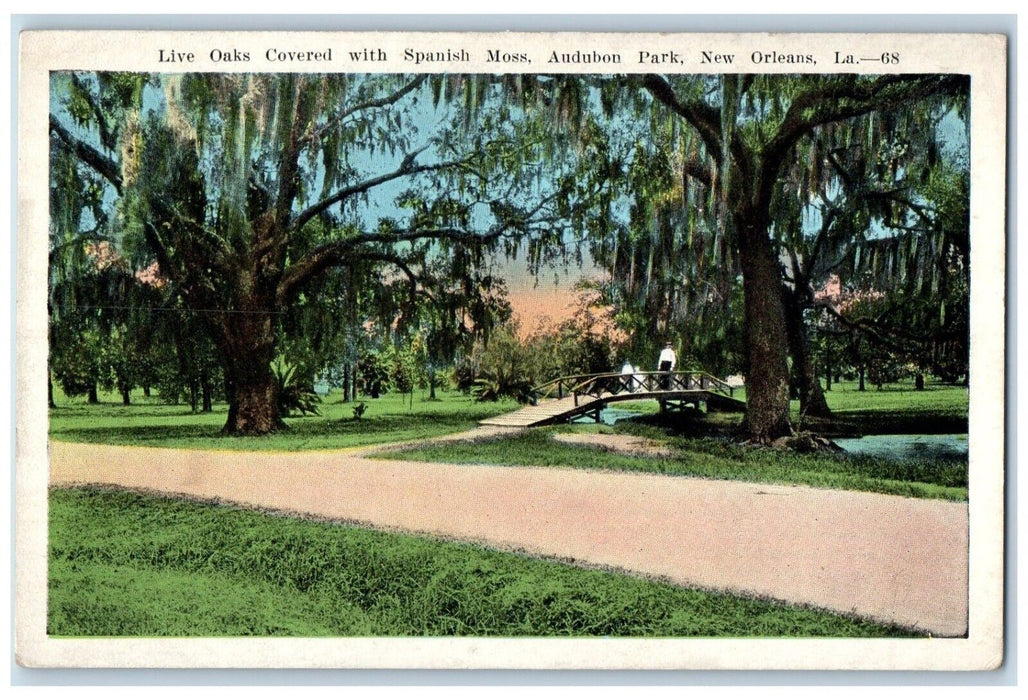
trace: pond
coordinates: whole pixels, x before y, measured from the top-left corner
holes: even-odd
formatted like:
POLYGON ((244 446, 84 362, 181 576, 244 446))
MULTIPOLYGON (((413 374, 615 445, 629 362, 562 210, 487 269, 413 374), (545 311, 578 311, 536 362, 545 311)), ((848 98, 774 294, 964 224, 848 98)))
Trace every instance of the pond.
POLYGON ((869 435, 859 438, 835 438, 834 442, 851 454, 884 457, 897 459, 966 460, 968 455, 968 434, 942 434, 940 435, 869 435))
MULTIPOLYGON (((616 408, 606 407, 600 411, 600 423, 607 425, 612 425, 618 421, 634 417, 642 414, 638 412, 616 408)), ((584 415, 576 418, 572 422, 594 423, 592 415, 584 415)))

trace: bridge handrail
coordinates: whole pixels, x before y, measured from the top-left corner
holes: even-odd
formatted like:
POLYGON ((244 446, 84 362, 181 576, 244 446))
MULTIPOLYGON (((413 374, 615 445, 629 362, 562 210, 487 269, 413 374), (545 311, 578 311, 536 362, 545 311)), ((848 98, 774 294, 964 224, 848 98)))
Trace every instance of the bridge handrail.
POLYGON ((597 375, 578 374, 576 375, 567 375, 555 378, 544 383, 532 389, 532 393, 536 400, 550 397, 555 389, 558 394, 558 398, 563 398, 566 393, 565 386, 569 389, 577 384, 583 379, 597 375))
POLYGON ((615 394, 623 392, 635 392, 641 389, 645 392, 654 393, 672 390, 662 385, 666 382, 677 384, 681 387, 683 377, 686 390, 696 388, 715 391, 730 396, 734 396, 734 388, 726 382, 702 370, 684 370, 682 371, 664 372, 656 371, 625 374, 618 372, 600 373, 584 375, 568 375, 556 378, 534 388, 533 393, 535 401, 552 396, 554 389, 557 393, 557 398, 574 395, 576 402, 579 395, 599 397, 605 392, 615 394), (700 386, 691 386, 693 382, 700 386))

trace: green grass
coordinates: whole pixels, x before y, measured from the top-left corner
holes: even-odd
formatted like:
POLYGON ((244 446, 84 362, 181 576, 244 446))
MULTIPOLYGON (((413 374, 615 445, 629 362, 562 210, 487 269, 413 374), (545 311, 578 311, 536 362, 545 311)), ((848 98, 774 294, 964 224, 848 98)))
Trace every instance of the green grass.
MULTIPOLYGON (((332 394, 320 405, 322 416, 288 417, 289 430, 258 438, 231 437, 220 434, 226 420, 227 406, 216 404, 214 413, 194 414, 185 406, 166 405, 136 394, 132 406, 123 406, 114 394, 103 396, 104 402, 91 407, 82 399, 70 400, 57 392, 58 407, 50 411, 50 438, 64 441, 213 450, 263 450, 272 451, 327 450, 422 439, 470 429, 481 419, 517 409, 515 402, 479 403, 457 392, 440 392, 438 401, 430 401, 417 391, 411 404, 410 397, 389 393, 378 399, 361 398, 369 407, 362 420, 353 420, 353 403, 342 403, 339 391, 332 394)), ((826 394, 830 405, 837 414, 836 422, 811 424, 800 421, 797 402, 792 403, 795 423, 827 435, 862 433, 946 433, 967 431, 967 389, 932 384, 924 392, 915 392, 910 385, 888 385, 881 391, 857 392, 855 383, 840 383, 826 394)), ((729 434, 736 429, 742 417, 738 414, 711 414, 704 426, 696 425, 699 433, 729 434)), ((652 416, 660 409, 654 400, 613 404, 617 408, 652 416)))
POLYGON ((496 439, 447 443, 443 445, 428 444, 405 449, 376 453, 375 457, 464 464, 483 464, 561 467, 644 472, 681 476, 805 485, 876 492, 906 496, 962 501, 967 499, 967 464, 962 460, 893 460, 871 457, 828 454, 799 454, 739 445, 725 439, 670 436, 657 427, 630 422, 619 422, 616 428, 584 426, 538 429, 496 439), (669 456, 640 456, 621 454, 598 447, 560 443, 551 439, 554 430, 596 432, 630 432, 666 443, 674 452, 669 456))
POLYGON ((692 637, 780 636, 799 637, 880 637, 915 636, 912 631, 796 606, 685 589, 660 582, 459 544, 120 491, 97 489, 55 489, 50 492, 48 634, 61 637, 98 636, 596 636, 692 637))
MULTIPOLYGON (((826 399, 835 416, 829 420, 813 419, 801 415, 799 401, 792 401, 790 405, 792 422, 795 427, 827 436, 854 436, 866 434, 939 434, 966 433, 968 429, 968 389, 964 387, 929 383, 923 391, 915 391, 912 382, 885 384, 881 390, 868 384, 866 391, 860 392, 856 381, 834 383, 832 390, 825 393, 826 399)), ((704 421, 695 422, 690 426, 696 434, 728 436, 737 432, 742 422, 742 415, 737 413, 708 414, 704 421)), ((659 407, 656 401, 629 402, 610 404, 617 408, 636 412, 644 416, 651 416, 658 413, 659 407)), ((745 389, 735 389, 734 397, 745 401, 745 389)))
MULTIPOLYGON (((968 389, 964 387, 929 383, 923 391, 915 391, 910 383, 884 385, 881 391, 869 385, 865 392, 858 391, 856 381, 833 384, 833 390, 825 393, 826 398, 838 421, 854 426, 856 431, 867 434, 935 434, 968 432, 968 389)), ((798 416, 798 403, 794 403, 794 410, 798 416)))
POLYGON ((63 441, 210 450, 283 451, 340 449, 368 445, 423 439, 473 428, 481 419, 518 408, 514 402, 478 403, 459 393, 439 392, 439 400, 429 401, 416 392, 412 405, 409 396, 387 394, 378 399, 362 398, 369 408, 361 420, 353 420, 353 403, 343 403, 337 391, 320 404, 321 416, 300 416, 285 419, 290 429, 262 437, 231 437, 220 434, 227 417, 227 406, 217 405, 213 414, 192 413, 187 406, 163 405, 153 401, 124 406, 119 403, 103 403, 91 406, 82 401, 71 402, 59 397, 58 407, 50 410, 50 438, 63 441))

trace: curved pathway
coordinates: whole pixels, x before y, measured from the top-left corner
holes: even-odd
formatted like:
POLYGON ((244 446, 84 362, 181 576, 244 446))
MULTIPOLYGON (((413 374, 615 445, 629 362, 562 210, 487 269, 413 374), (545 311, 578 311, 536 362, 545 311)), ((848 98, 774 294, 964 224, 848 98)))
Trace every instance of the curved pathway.
POLYGON ((661 577, 683 585, 765 596, 915 627, 938 636, 963 636, 968 629, 968 519, 967 504, 848 491, 575 469, 454 465, 369 459, 360 451, 291 453, 210 452, 50 442, 50 484, 109 484, 362 523, 376 527, 442 536, 661 577))

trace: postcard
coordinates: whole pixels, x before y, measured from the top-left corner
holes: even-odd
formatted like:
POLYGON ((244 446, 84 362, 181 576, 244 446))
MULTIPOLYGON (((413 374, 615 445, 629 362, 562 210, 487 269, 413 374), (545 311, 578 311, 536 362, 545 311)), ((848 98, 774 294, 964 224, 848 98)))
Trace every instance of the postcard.
POLYGON ((833 34, 29 31, 19 37, 18 184, 16 658, 22 666, 47 668, 792 669, 989 670, 1003 663, 1007 37, 994 34, 833 34))

